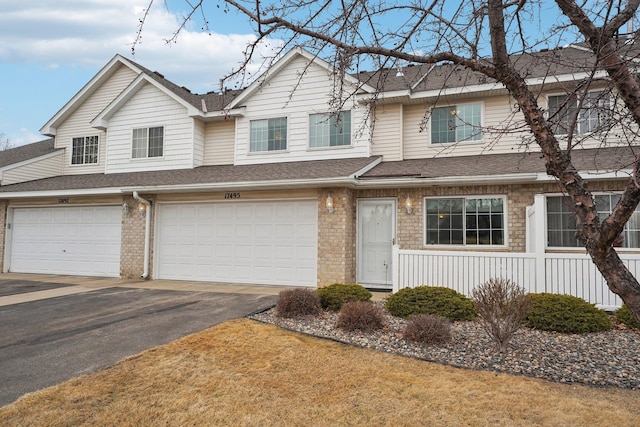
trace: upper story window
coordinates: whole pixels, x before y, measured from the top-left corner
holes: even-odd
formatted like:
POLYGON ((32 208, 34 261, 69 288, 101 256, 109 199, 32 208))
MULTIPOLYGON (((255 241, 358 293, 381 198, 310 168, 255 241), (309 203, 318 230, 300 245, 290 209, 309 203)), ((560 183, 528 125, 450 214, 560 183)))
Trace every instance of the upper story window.
POLYGON ((444 143, 451 143, 469 141, 478 141, 482 139, 481 120, 481 114, 482 108, 480 103, 474 104, 457 105, 442 107, 437 107, 432 110, 431 115, 431 144, 444 143))
POLYGON ((72 139, 72 148, 71 163, 72 165, 87 164, 98 164, 98 146, 99 136, 95 136, 77 137, 72 139))
POLYGON ((548 107, 549 121, 555 134, 560 135, 568 134, 571 126, 575 123, 575 132, 579 134, 583 134, 596 131, 606 123, 610 117, 610 100, 608 95, 600 91, 594 91, 586 94, 580 106, 576 94, 552 95, 548 97, 548 107))
POLYGON ((337 114, 331 114, 327 113, 321 114, 313 114, 309 116, 309 147, 314 148, 323 147, 346 146, 351 144, 351 111, 343 111, 337 114))
POLYGON ((278 151, 287 149, 287 117, 275 118, 259 120, 252 120, 250 123, 250 152, 278 151))
POLYGON ((425 245, 504 245, 505 240, 504 211, 505 201, 504 197, 469 197, 465 198, 425 198, 425 245))
POLYGON ((163 157, 163 149, 164 129, 161 125, 160 127, 140 128, 133 130, 132 149, 132 158, 140 158, 163 157))
MULTIPOLYGON (((547 212, 547 242, 549 247, 583 247, 576 237, 577 225, 574 214, 571 198, 567 196, 549 196, 546 198, 547 212)), ((618 239, 614 242, 614 246, 629 248, 640 248, 640 207, 636 207, 636 209, 627 223, 618 239)), ((596 208, 601 221, 611 213, 621 196, 620 194, 606 194, 604 195, 595 195, 596 208)))

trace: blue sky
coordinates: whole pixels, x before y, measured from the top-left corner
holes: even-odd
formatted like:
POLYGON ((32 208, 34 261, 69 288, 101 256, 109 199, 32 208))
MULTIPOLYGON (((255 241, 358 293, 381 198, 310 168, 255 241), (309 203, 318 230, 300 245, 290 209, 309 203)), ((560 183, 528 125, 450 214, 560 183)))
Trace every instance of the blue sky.
POLYGON ((252 36, 247 19, 228 13, 222 21, 209 23, 213 34, 202 33, 199 28, 188 28, 181 36, 178 43, 168 46, 162 40, 170 37, 178 26, 178 10, 184 2, 176 0, 177 9, 167 11, 162 0, 156 1, 143 33, 143 43, 137 47, 135 58, 131 54, 131 44, 135 37, 138 23, 149 0, 31 0, 24 2, 12 0, 0 0, 0 131, 16 146, 45 139, 39 132, 40 128, 116 54, 120 54, 164 75, 175 83, 189 87, 192 91, 200 93, 218 89, 219 80, 242 60, 242 51, 252 36))
MULTIPOLYGON (((212 34, 202 31, 198 23, 184 29, 177 42, 167 45, 163 40, 170 37, 179 26, 186 4, 186 0, 156 0, 145 25, 142 42, 136 49, 135 58, 131 53, 131 45, 135 38, 138 25, 150 0, 30 0, 23 2, 12 0, 0 0, 0 132, 16 146, 45 139, 38 130, 116 54, 120 54, 164 75, 173 82, 199 93, 218 89, 219 79, 227 74, 241 62, 246 44, 254 38, 252 28, 247 19, 232 12, 223 13, 216 7, 219 2, 212 0, 204 2, 212 34)), ((545 36, 541 28, 557 20, 535 19, 529 25, 533 30, 529 37, 545 36)), ((263 46, 262 54, 270 54, 269 47, 263 46)), ((548 5, 552 0, 541 0, 548 5)))

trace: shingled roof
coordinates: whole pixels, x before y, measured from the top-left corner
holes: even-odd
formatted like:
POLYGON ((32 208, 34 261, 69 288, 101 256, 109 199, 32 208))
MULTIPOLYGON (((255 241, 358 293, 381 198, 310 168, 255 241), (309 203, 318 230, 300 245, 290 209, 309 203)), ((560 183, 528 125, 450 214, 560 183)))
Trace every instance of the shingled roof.
MULTIPOLYGON (((381 163, 358 178, 365 180, 385 178, 422 178, 426 179, 483 176, 496 176, 523 173, 546 173, 545 161, 541 152, 525 152, 523 153, 488 154, 469 156, 444 157, 386 162, 381 163)), ((636 155, 640 150, 639 146, 631 147, 626 146, 589 149, 578 149, 571 151, 572 162, 579 171, 585 171, 601 173, 617 171, 624 169, 629 169, 636 155)))
POLYGON ((126 173, 101 174, 65 175, 13 184, 0 187, 0 193, 42 191, 83 190, 109 188, 128 188, 137 187, 141 191, 146 187, 169 186, 185 186, 201 184, 230 184, 246 182, 267 184, 274 181, 314 180, 348 178, 378 161, 380 157, 306 161, 234 166, 233 165, 205 166, 189 169, 136 172, 126 173))
POLYGON ((0 151, 0 168, 45 155, 60 150, 54 148, 54 139, 48 139, 41 141, 17 147, 2 151, 0 151))
MULTIPOLYGON (((359 80, 379 89, 388 92, 410 89, 414 92, 435 90, 485 84, 496 81, 480 73, 471 71, 463 66, 448 63, 436 64, 410 64, 402 68, 402 76, 396 76, 398 68, 388 68, 371 72, 362 71, 356 75, 359 80)), ((575 73, 582 73, 591 71, 597 62, 594 53, 583 43, 576 43, 564 47, 536 52, 511 55, 511 61, 525 78, 532 78, 575 73)), ((622 44, 621 50, 622 54, 632 58, 637 58, 639 54, 638 45, 634 43, 622 44)), ((484 59, 489 63, 489 59, 484 59)))

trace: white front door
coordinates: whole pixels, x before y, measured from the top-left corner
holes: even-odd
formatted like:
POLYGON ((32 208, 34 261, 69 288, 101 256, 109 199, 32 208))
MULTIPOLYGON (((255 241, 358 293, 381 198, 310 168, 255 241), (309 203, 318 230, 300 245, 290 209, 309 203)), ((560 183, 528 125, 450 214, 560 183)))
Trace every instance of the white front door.
POLYGON ((391 270, 392 254, 392 245, 395 239, 396 209, 396 201, 388 199, 358 200, 358 283, 369 286, 384 288, 390 288, 392 284, 391 270))

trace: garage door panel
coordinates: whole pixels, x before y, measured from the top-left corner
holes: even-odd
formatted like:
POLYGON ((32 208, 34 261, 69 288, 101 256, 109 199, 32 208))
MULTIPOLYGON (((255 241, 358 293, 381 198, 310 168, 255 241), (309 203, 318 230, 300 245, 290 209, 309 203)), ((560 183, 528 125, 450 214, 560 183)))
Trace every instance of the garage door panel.
POLYGON ((316 286, 317 252, 317 201, 308 201, 193 203, 181 204, 179 210, 175 204, 159 205, 157 247, 159 263, 155 266, 157 278, 264 284, 301 285, 316 286), (175 255, 174 242, 197 248, 197 256, 187 257, 175 255), (192 223, 198 231, 194 233, 175 233, 176 224, 192 223))
POLYGON ((75 207, 16 208, 13 212, 13 221, 9 268, 11 272, 118 277, 120 268, 121 218, 121 208, 117 206, 84 206, 75 207))

